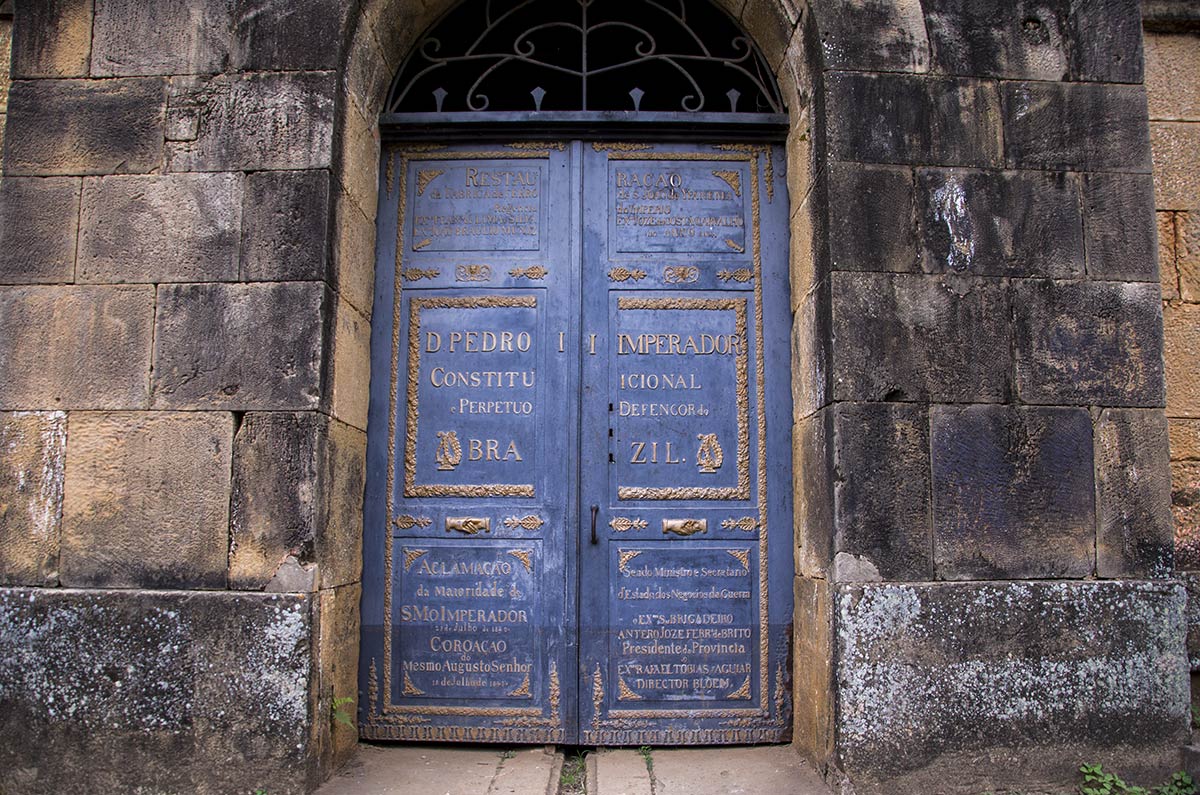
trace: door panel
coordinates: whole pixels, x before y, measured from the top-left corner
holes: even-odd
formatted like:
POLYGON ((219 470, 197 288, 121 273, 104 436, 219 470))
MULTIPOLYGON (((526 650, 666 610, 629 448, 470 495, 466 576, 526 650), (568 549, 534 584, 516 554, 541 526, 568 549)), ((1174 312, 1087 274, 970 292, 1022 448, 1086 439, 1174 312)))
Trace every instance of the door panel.
POLYGON ((571 221, 575 181, 566 146, 396 148, 385 157, 381 199, 364 546, 362 736, 379 739, 559 742, 569 739, 564 727, 573 724, 574 700, 563 697, 575 678, 574 527, 577 468, 566 465, 577 444, 578 394, 578 280, 571 221))
POLYGON ((363 737, 378 739, 649 744, 770 742, 788 738, 791 526, 789 331, 783 175, 771 146, 576 144, 396 147, 386 155, 382 169, 365 519, 360 718, 363 737))
POLYGON ((786 247, 764 247, 763 227, 786 223, 786 205, 768 146, 592 145, 584 149, 585 221, 583 255, 584 335, 582 460, 608 466, 584 465, 580 519, 597 506, 597 536, 581 546, 581 738, 584 743, 607 745, 742 743, 780 741, 788 737, 788 626, 791 614, 790 405, 789 355, 786 247), (764 336, 764 316, 783 320, 764 336), (769 565, 776 557, 786 558, 787 567, 769 565))

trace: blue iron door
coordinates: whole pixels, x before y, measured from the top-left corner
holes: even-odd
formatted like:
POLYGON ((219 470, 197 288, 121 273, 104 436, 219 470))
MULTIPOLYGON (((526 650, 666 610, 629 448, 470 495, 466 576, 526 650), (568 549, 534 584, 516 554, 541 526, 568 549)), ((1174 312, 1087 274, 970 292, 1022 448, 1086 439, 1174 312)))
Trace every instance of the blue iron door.
POLYGON ((585 221, 583 263, 585 343, 581 451, 584 467, 579 521, 590 529, 581 549, 580 737, 585 744, 613 745, 783 742, 790 736, 789 641, 792 608, 790 335, 785 191, 773 146, 615 145, 597 143, 584 149, 585 221))
POLYGON ((771 742, 788 738, 791 535, 789 320, 786 261, 786 202, 778 153, 766 145, 690 146, 573 143, 470 146, 408 145, 384 153, 381 182, 364 543, 360 724, 364 738, 518 743, 675 744, 771 742))

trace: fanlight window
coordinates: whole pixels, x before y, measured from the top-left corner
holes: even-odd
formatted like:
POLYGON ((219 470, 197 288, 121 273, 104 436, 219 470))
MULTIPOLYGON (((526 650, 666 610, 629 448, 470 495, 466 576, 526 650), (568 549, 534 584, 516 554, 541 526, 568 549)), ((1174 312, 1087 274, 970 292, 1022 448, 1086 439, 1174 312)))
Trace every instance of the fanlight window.
POLYGON ((647 112, 664 113, 779 114, 784 109, 772 74, 759 50, 723 11, 704 0, 466 0, 446 15, 420 41, 395 78, 385 113, 445 114, 511 112, 647 112))

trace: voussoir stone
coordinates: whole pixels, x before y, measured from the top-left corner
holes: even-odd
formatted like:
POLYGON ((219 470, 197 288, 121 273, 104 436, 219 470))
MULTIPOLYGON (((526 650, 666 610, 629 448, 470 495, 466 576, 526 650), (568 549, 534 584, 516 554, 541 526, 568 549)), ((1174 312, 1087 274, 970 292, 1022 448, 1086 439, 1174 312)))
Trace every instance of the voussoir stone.
POLYGON ((67 427, 66 412, 0 412, 0 585, 56 585, 58 578, 58 559, 67 427))
POLYGON ((225 586, 228 549, 228 512, 233 420, 228 414, 205 412, 76 412, 71 415, 63 505, 62 584, 87 587, 218 588, 225 586))
POLYGON ((217 173, 109 177, 85 180, 80 217, 78 281, 108 283, 212 282, 238 279, 242 202, 242 179, 240 175, 217 173))
POLYGON ((0 287, 0 384, 0 409, 123 409, 146 407, 154 309, 154 288, 147 286, 0 287))
POLYGON ((170 408, 245 410, 302 410, 316 408, 319 403, 325 322, 330 298, 323 282, 286 282, 282 283, 172 285, 159 287, 156 320, 152 397, 155 407, 170 408))

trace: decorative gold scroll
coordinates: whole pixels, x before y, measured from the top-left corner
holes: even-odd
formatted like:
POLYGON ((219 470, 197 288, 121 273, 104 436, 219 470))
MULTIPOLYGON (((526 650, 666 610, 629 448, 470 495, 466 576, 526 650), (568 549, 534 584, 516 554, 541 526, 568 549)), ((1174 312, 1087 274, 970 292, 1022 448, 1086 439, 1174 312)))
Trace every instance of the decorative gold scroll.
POLYGON ((549 274, 549 270, 540 265, 532 265, 534 266, 512 268, 508 272, 511 278, 526 278, 532 280, 542 280, 549 274))
POLYGON ((630 530, 639 530, 646 529, 648 525, 646 519, 638 518, 615 517, 610 520, 609 525, 615 532, 626 532, 630 530))
POLYGON ((502 523, 506 528, 513 529, 519 528, 530 531, 534 531, 539 529, 543 526, 544 521, 540 515, 533 514, 522 516, 510 516, 505 518, 502 523))

